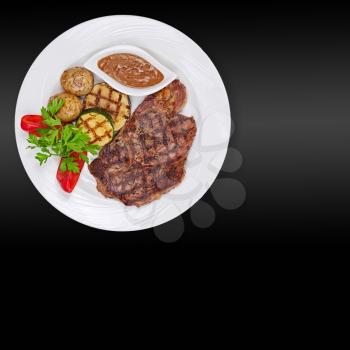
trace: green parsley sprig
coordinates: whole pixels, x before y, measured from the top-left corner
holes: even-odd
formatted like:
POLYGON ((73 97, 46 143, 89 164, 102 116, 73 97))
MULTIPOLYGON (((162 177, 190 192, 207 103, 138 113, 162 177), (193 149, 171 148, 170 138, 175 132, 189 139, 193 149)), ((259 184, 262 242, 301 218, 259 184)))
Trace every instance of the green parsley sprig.
POLYGON ((40 135, 39 137, 33 134, 29 135, 28 139, 29 144, 28 148, 33 149, 39 149, 41 152, 36 153, 35 157, 41 165, 45 164, 50 157, 57 156, 62 158, 60 169, 62 171, 68 170, 75 173, 79 172, 79 167, 74 157, 70 157, 72 152, 76 152, 79 154, 79 158, 89 164, 89 158, 83 153, 86 152, 96 155, 100 148, 98 145, 89 144, 90 139, 88 135, 74 125, 70 124, 62 125, 61 120, 54 116, 64 104, 64 99, 53 98, 49 103, 47 107, 41 107, 41 114, 43 121, 48 127, 37 129, 37 131, 40 135))

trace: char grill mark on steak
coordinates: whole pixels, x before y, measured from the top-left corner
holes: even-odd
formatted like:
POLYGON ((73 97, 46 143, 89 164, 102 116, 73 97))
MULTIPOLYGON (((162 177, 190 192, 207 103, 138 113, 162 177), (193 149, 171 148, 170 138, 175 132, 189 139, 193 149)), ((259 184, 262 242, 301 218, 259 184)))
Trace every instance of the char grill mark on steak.
POLYGON ((97 188, 104 196, 118 199, 127 205, 133 205, 140 206, 148 203, 156 199, 176 186, 182 181, 185 173, 184 164, 196 133, 196 125, 193 117, 186 117, 178 113, 186 101, 186 91, 184 86, 177 80, 159 92, 149 96, 138 106, 133 115, 127 122, 124 128, 116 138, 102 149, 99 156, 89 166, 90 171, 97 181, 97 188))
POLYGON ((166 165, 159 165, 155 167, 143 167, 139 165, 134 166, 124 173, 119 172, 115 173, 110 171, 108 175, 110 181, 105 182, 102 192, 107 196, 115 196, 127 205, 141 205, 146 204, 160 197, 162 194, 167 192, 177 185, 182 179, 184 175, 184 164, 185 160, 181 160, 178 162, 173 162, 166 165))

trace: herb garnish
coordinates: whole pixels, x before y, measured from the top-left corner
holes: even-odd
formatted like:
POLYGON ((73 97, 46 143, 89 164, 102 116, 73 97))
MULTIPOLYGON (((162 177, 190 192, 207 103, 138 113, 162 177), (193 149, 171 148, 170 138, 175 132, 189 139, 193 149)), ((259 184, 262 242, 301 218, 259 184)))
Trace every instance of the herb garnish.
POLYGON ((72 158, 70 153, 75 152, 79 153, 79 158, 89 164, 89 158, 82 152, 88 152, 94 155, 96 155, 101 146, 89 144, 90 139, 88 135, 74 125, 70 124, 62 125, 61 120, 54 116, 64 104, 64 99, 53 98, 49 103, 47 107, 41 107, 41 114, 43 121, 48 127, 37 129, 37 131, 41 136, 30 134, 28 140, 29 144, 28 148, 33 149, 40 148, 40 152, 36 153, 35 157, 41 165, 45 164, 51 156, 57 156, 63 158, 59 169, 62 171, 70 171, 74 173, 79 173, 79 166, 73 156, 72 158))

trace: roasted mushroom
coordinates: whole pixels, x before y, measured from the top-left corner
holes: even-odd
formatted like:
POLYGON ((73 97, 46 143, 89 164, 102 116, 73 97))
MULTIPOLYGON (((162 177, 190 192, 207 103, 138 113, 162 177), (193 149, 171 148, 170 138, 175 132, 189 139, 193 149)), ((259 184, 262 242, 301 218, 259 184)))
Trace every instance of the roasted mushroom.
POLYGON ((64 71, 61 77, 61 85, 65 91, 78 96, 82 96, 88 94, 92 89, 94 85, 94 79, 93 75, 90 71, 85 68, 81 67, 74 67, 64 71))
POLYGON ((51 97, 51 99, 55 98, 64 100, 64 104, 55 116, 62 120, 64 122, 70 122, 76 119, 80 114, 82 110, 82 104, 80 100, 77 96, 74 95, 69 93, 63 92, 51 97))

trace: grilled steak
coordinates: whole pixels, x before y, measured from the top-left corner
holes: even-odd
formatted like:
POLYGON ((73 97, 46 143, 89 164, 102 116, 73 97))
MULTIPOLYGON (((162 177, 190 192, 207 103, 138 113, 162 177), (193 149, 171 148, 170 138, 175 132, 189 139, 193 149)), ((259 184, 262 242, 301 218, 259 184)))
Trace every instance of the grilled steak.
POLYGON ((97 181, 97 189, 107 197, 118 199, 127 205, 133 205, 140 206, 148 203, 158 198, 164 193, 169 191, 181 182, 185 173, 184 164, 196 133, 196 125, 193 117, 186 117, 178 113, 182 108, 186 99, 186 91, 184 86, 177 80, 162 90, 145 98, 135 111, 118 136, 101 150, 99 156, 89 166, 90 171, 97 181))

